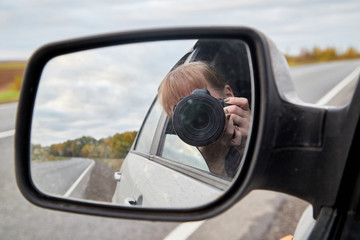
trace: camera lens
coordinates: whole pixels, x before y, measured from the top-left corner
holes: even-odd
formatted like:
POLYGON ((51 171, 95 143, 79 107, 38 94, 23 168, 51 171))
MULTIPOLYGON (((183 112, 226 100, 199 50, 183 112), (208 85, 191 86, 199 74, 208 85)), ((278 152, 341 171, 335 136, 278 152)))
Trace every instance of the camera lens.
POLYGON ((212 120, 213 116, 212 115, 212 111, 207 104, 201 103, 203 102, 199 102, 194 104, 189 104, 184 110, 182 118, 183 118, 182 124, 184 128, 196 135, 201 135, 210 127, 214 124, 212 120))
POLYGON ((174 129, 178 136, 185 142, 194 146, 204 146, 213 143, 219 138, 223 131, 225 123, 225 117, 223 109, 218 99, 214 98, 206 91, 205 94, 201 92, 199 93, 194 93, 180 100, 179 104, 175 107, 172 121, 174 129))

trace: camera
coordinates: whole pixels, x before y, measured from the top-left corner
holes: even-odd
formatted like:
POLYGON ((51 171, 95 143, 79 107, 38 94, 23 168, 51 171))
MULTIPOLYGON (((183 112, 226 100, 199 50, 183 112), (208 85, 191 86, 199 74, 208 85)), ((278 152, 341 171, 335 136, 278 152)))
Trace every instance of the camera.
POLYGON ((219 99, 212 97, 207 89, 195 89, 191 94, 180 99, 179 103, 175 106, 172 118, 173 127, 177 135, 186 143, 193 146, 206 146, 216 141, 220 137, 224 130, 225 124, 225 114, 223 108, 224 107, 229 105, 224 102, 224 99, 219 99))

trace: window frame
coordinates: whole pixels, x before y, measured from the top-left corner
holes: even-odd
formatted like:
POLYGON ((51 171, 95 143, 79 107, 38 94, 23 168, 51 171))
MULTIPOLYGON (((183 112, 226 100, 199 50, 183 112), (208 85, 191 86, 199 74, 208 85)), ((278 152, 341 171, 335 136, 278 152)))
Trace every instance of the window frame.
POLYGON ((146 114, 146 115, 142 123, 138 133, 134 141, 134 143, 130 151, 129 152, 135 153, 138 155, 145 157, 149 159, 150 154, 154 151, 154 145, 153 147, 155 140, 155 136, 157 132, 157 129, 161 121, 160 121, 162 117, 162 113, 161 113, 152 139, 151 142, 150 146, 149 153, 145 153, 141 151, 137 150, 138 143, 140 138, 141 138, 141 133, 143 132, 144 126, 145 126, 150 115, 150 114, 154 108, 155 104, 157 103, 158 97, 157 95, 156 95, 146 114))

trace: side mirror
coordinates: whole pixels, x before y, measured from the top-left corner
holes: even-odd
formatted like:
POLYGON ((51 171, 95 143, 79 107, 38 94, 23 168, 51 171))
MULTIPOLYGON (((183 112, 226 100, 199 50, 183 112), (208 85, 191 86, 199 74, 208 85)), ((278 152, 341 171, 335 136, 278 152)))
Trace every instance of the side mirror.
MULTIPOLYGON (((313 204, 315 217, 319 214, 321 207, 333 205, 344 166, 342 155, 328 160, 329 155, 339 151, 348 151, 350 141, 340 141, 326 130, 341 125, 340 130, 349 133, 345 138, 350 138, 355 124, 343 125, 344 119, 354 122, 357 115, 348 116, 346 109, 325 109, 301 104, 294 93, 286 61, 272 42, 263 34, 253 29, 241 27, 187 28, 138 31, 103 35, 49 44, 36 51, 29 61, 25 72, 18 109, 15 144, 17 182, 22 193, 30 202, 43 207, 73 212, 105 216, 150 220, 184 221, 204 219, 221 213, 254 189, 266 189, 280 191, 297 196, 313 204), (230 147, 222 158, 215 154, 220 148, 210 145, 211 154, 192 141, 185 143, 179 139, 157 93, 160 83, 169 72, 192 62, 203 62, 210 66, 230 87, 233 97, 247 99, 249 124, 240 137, 241 143, 230 147), (218 163, 221 158, 222 172, 214 170, 210 162, 210 158, 218 163), (316 184, 310 186, 304 178, 316 184), (326 158, 327 164, 320 162, 326 158)), ((227 96, 225 94, 187 112, 194 117, 194 111, 201 112, 195 120, 187 125, 183 124, 189 133, 203 134, 213 122, 212 115, 223 118, 227 127, 226 111, 212 114, 210 110, 227 96)), ((234 131, 232 138, 240 135, 234 131)))

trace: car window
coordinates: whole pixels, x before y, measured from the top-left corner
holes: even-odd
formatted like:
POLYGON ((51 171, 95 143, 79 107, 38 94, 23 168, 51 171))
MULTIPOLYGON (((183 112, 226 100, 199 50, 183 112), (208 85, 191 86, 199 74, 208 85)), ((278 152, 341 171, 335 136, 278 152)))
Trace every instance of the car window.
POLYGON ((196 147, 188 145, 181 140, 177 135, 173 134, 165 134, 164 144, 162 153, 159 155, 162 157, 173 161, 206 171, 210 171, 205 161, 200 152, 196 147))
MULTIPOLYGON (((164 131, 161 149, 162 149, 158 155, 159 156, 168 160, 202 170, 209 172, 209 169, 203 157, 200 152, 196 147, 189 145, 185 143, 174 133, 170 131, 164 131)), ((161 140, 158 138, 154 138, 156 131, 158 125, 160 121, 162 114, 165 114, 161 105, 159 101, 155 100, 147 116, 139 133, 135 148, 135 151, 147 154, 150 154, 150 150, 154 139, 159 142, 161 140)), ((165 129, 172 129, 172 125, 171 121, 165 124, 165 129)))
POLYGON ((138 137, 135 148, 135 150, 140 152, 142 153, 149 154, 156 129, 162 112, 162 107, 159 101, 155 100, 140 131, 138 137))

